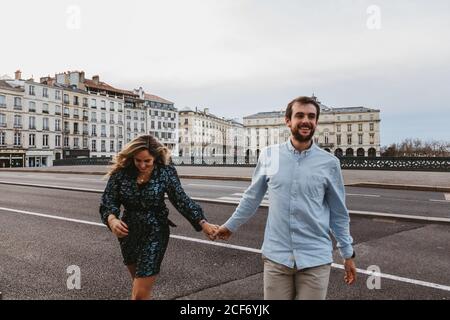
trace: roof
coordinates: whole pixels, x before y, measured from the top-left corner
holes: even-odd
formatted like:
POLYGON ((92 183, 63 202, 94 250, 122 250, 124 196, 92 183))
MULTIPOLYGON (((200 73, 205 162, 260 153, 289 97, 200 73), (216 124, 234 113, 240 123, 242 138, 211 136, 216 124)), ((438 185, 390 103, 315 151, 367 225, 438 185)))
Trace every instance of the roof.
POLYGON ((12 81, 10 80, 0 80, 0 88, 7 89, 5 90, 17 91, 19 92, 24 91, 23 87, 18 87, 10 85, 11 84, 7 81, 12 81))
POLYGON ((108 91, 124 94, 128 95, 137 96, 134 92, 126 90, 118 89, 104 82, 99 81, 97 84, 95 81, 87 79, 85 79, 84 83, 86 87, 91 88, 108 91))
POLYGON ((155 95, 151 94, 144 93, 144 99, 147 100, 154 102, 156 102, 168 104, 174 104, 174 103, 170 101, 155 95))

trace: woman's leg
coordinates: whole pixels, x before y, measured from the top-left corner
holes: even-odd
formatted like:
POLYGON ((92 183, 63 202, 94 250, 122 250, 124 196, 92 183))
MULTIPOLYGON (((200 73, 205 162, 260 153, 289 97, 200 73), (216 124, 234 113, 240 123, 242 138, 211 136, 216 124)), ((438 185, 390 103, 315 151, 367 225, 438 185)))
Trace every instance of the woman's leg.
POLYGON ((156 275, 152 276, 139 278, 134 278, 133 284, 132 295, 132 300, 150 300, 151 298, 152 290, 154 283, 156 279, 156 275))

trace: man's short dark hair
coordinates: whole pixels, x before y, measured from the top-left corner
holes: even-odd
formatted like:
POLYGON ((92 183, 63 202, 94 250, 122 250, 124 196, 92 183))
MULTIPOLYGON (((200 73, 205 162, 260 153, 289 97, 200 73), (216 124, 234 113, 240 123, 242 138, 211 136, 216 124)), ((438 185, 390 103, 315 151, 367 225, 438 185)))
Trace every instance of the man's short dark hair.
POLYGON ((315 106, 316 110, 316 121, 318 121, 320 113, 320 107, 318 103, 315 98, 304 96, 300 96, 289 103, 286 109, 285 116, 286 118, 291 119, 292 115, 292 108, 295 103, 298 103, 302 105, 311 104, 315 106))

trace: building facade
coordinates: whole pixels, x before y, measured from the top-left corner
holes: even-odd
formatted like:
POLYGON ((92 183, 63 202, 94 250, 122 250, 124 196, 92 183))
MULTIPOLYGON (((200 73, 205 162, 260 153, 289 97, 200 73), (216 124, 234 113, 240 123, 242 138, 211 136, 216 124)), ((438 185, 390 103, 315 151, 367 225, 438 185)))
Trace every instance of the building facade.
MULTIPOLYGON (((380 156, 380 110, 363 107, 334 108, 324 105, 317 100, 321 109, 318 125, 314 137, 314 142, 327 151, 339 156, 367 156, 371 157, 380 156)), ((290 135, 289 129, 285 123, 285 110, 270 112, 261 112, 250 116, 244 117, 244 126, 246 131, 245 142, 246 152, 245 150, 246 157, 251 162, 255 161, 259 156, 261 149, 267 146, 281 143, 286 141, 290 135)))
POLYGON ((203 111, 186 109, 179 111, 179 157, 185 161, 199 163, 214 163, 218 164, 227 163, 235 163, 237 159, 243 157, 244 146, 242 137, 244 132, 243 125, 236 121, 218 117, 210 113, 206 107, 203 111))

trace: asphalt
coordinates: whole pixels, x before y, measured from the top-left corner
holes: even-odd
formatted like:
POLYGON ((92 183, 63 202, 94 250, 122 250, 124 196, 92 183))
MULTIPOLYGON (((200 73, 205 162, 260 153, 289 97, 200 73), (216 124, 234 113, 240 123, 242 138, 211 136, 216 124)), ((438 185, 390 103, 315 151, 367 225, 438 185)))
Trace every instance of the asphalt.
MULTIPOLYGON (((128 299, 131 286, 130 278, 122 263, 117 241, 105 227, 11 212, 9 209, 24 210, 95 222, 99 222, 98 206, 99 195, 89 193, 14 186, 3 187, 0 214, 0 288, 4 299, 128 299), (67 266, 78 265, 81 271, 81 290, 68 290, 66 284, 68 276, 67 266)), ((342 282, 343 271, 335 268, 331 272, 328 299, 450 299, 450 275, 448 271, 450 264, 450 230, 447 226, 428 223, 416 223, 386 219, 373 219, 354 217, 351 222, 351 230, 357 254, 357 266, 364 270, 373 265, 377 265, 382 273, 400 278, 393 279, 381 278, 381 289, 370 290, 367 286, 368 275, 359 273, 357 283, 349 288, 342 282), (448 287, 439 288, 420 285, 417 281, 443 285, 448 287), (408 282, 410 278, 417 283, 408 282)), ((194 231, 187 221, 169 204, 170 216, 179 227, 172 229, 172 235, 187 237, 187 239, 172 238, 154 290, 155 299, 222 299, 257 300, 262 299, 262 263, 260 254, 226 247, 220 247, 211 242, 201 243, 190 241, 197 239, 204 240, 205 236, 194 231)), ((267 208, 260 208, 247 224, 242 227, 230 240, 230 244, 259 249, 262 242, 267 212, 267 208)), ((200 203, 210 221, 222 224, 233 212, 235 205, 200 203)), ((341 264, 341 260, 335 250, 335 263, 341 264)))

